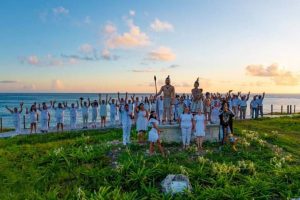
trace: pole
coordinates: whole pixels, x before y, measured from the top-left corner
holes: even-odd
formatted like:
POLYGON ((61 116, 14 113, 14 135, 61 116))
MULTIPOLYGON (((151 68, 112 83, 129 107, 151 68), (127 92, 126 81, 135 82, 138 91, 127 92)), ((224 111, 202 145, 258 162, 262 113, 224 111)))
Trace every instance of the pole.
POLYGON ((25 115, 23 115, 23 128, 26 129, 26 126, 25 115))
POLYGON ((294 113, 296 113, 296 105, 294 105, 294 113))
POLYGON ((156 83, 157 80, 155 75, 154 77, 155 84, 156 96, 157 94, 157 81, 156 83))
POLYGON ((2 117, 0 117, 0 132, 4 131, 3 130, 2 121, 2 117))
POLYGON ((281 105, 281 114, 283 114, 283 105, 281 105))
POLYGON ((289 105, 287 105, 287 114, 289 114, 289 105))
POLYGON ((292 114, 292 105, 290 105, 290 114, 292 114))
POLYGON ((273 115, 273 104, 271 104, 271 115, 273 115))

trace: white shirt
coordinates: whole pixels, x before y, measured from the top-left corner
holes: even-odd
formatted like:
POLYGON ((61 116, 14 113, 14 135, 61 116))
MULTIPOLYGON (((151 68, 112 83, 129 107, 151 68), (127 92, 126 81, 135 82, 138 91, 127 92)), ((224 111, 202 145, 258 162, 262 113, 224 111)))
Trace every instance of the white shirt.
POLYGON ((189 128, 192 127, 192 121, 193 117, 192 114, 181 114, 180 117, 181 123, 181 127, 185 128, 189 128))
POLYGON ((122 119, 122 124, 125 125, 131 125, 132 121, 131 116, 132 112, 129 110, 130 111, 123 110, 121 111, 122 119))

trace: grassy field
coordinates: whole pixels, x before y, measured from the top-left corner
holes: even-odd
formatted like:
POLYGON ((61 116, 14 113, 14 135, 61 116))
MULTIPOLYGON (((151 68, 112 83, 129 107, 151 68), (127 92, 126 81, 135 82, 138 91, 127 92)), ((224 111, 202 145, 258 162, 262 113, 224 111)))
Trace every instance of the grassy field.
POLYGON ((225 147, 219 152, 218 144, 205 143, 206 151, 200 156, 196 155, 194 145, 187 151, 181 151, 179 144, 163 144, 168 155, 166 159, 158 155, 150 157, 146 152, 149 146, 140 146, 133 143, 129 148, 125 148, 120 144, 121 130, 75 132, 71 133, 23 136, 0 140, 0 199, 152 199, 286 199, 300 196, 300 117, 285 118, 261 119, 250 121, 236 121, 235 126, 235 132, 239 137, 238 152, 233 152, 229 146, 225 147), (163 195, 159 183, 170 173, 179 173, 187 175, 190 179, 193 190, 180 195, 163 195))

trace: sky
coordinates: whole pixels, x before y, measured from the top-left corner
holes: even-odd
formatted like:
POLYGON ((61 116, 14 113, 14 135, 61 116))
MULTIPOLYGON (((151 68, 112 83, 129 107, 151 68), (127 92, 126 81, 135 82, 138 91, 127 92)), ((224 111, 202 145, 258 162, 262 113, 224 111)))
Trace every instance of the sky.
POLYGON ((300 89, 300 22, 300 0, 225 0, 108 0, 38 0, 7 0, 1 2, 0 13, 0 92, 127 92, 155 92, 154 75, 156 75, 158 87, 164 84, 165 79, 169 74, 177 92, 190 92, 198 76, 200 80, 200 87, 209 92, 224 92, 230 89, 243 92, 292 93, 299 93, 300 89))

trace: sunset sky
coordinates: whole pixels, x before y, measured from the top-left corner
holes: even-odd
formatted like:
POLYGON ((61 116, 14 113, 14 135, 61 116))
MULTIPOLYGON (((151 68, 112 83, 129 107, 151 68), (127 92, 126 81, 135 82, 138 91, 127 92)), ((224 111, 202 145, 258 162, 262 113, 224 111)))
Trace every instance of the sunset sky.
POLYGON ((1 2, 0 13, 0 71, 0 92, 144 92, 154 92, 153 75, 157 76, 159 86, 163 84, 165 77, 169 74, 177 92, 189 92, 196 78, 200 76, 200 85, 205 91, 222 92, 231 89, 244 92, 295 93, 300 92, 300 1, 298 0, 188 0, 88 0, 83 1, 65 0, 7 0, 1 2))

